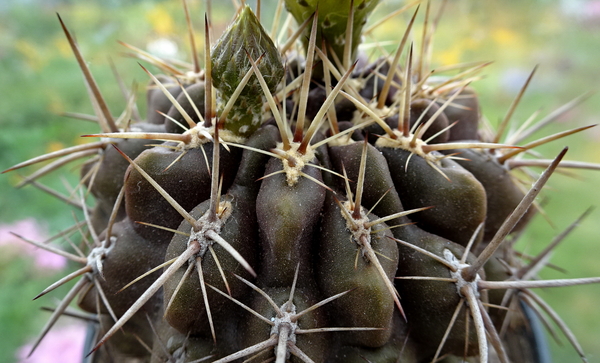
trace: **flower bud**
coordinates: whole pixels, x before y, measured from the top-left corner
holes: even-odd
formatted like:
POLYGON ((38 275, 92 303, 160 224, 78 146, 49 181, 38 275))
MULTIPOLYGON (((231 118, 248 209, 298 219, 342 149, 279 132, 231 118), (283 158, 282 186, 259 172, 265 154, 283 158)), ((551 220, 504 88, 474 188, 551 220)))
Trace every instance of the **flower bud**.
MULTIPOLYGON (((339 59, 343 59, 344 48, 348 18, 351 10, 351 0, 285 0, 286 9, 294 16, 299 25, 317 11, 318 4, 318 30, 316 44, 320 47, 322 39, 325 39, 335 52, 339 59)), ((351 56, 354 60, 356 49, 360 43, 363 26, 366 22, 368 17, 381 0, 354 0, 353 10, 354 12, 352 42, 351 56)), ((309 39, 310 27, 306 27, 304 39, 309 39)))

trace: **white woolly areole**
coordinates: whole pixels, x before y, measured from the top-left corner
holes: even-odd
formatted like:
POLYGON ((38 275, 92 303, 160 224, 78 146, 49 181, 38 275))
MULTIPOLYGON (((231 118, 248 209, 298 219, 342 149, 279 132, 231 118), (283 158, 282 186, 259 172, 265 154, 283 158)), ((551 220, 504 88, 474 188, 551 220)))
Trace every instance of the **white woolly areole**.
POLYGON ((288 341, 296 342, 296 335, 295 333, 298 326, 297 322, 292 321, 292 317, 296 314, 296 308, 294 304, 289 304, 286 302, 281 308, 283 315, 280 317, 277 316, 270 319, 274 324, 272 328, 270 333, 271 335, 275 334, 279 335, 282 327, 282 326, 289 326, 288 341), (289 305, 291 305, 291 309, 289 311, 286 309, 290 307, 289 305))
POLYGON ((404 136, 402 132, 396 129, 392 130, 397 137, 396 139, 386 136, 380 137, 375 144, 378 147, 384 147, 402 149, 418 155, 429 162, 438 164, 440 159, 445 156, 434 155, 423 150, 423 146, 428 144, 420 138, 414 138, 414 134, 410 133, 408 136, 404 136))
POLYGON ((361 206, 353 206, 356 207, 361 208, 361 219, 355 219, 351 217, 353 212, 352 207, 352 202, 346 200, 342 205, 348 213, 344 213, 343 211, 340 211, 341 215, 346 219, 346 227, 351 233, 351 240, 360 246, 363 257, 366 255, 366 251, 364 245, 366 243, 370 244, 371 240, 371 227, 364 227, 370 221, 368 217, 361 206))
POLYGON ((456 285, 459 296, 463 296, 461 291, 465 287, 469 288, 474 293, 476 297, 479 297, 478 284, 477 286, 477 282, 481 279, 478 273, 474 280, 470 282, 465 280, 463 277, 462 272, 463 269, 470 267, 470 265, 465 263, 461 263, 452 252, 448 249, 444 249, 443 253, 445 260, 449 262, 452 266, 456 267, 456 271, 450 271, 451 277, 456 280, 456 285))
POLYGON ((314 150, 309 146, 307 149, 305 154, 301 154, 298 149, 301 144, 296 142, 289 143, 291 147, 288 151, 283 151, 283 143, 278 143, 277 148, 280 155, 286 154, 286 156, 281 156, 284 172, 285 170, 288 185, 292 186, 296 184, 301 176, 301 173, 305 165, 309 163, 315 156, 314 150))
MULTIPOLYGON (((214 140, 214 125, 208 128, 198 123, 196 126, 184 132, 183 135, 191 135, 191 141, 187 143, 181 142, 180 141, 179 148, 182 151, 201 147, 202 145, 214 140)), ((228 130, 224 129, 219 129, 219 137, 220 141, 225 142, 238 143, 242 144, 247 140, 243 137, 239 136, 228 130)))
POLYGON ((197 83, 203 81, 204 81, 205 77, 205 72, 206 71, 202 70, 199 72, 195 72, 190 70, 185 73, 185 77, 186 83, 197 83))
POLYGON ((198 219, 198 223, 201 227, 199 231, 195 231, 193 225, 190 232, 190 236, 188 240, 188 247, 195 240, 200 246, 199 252, 191 258, 201 257, 205 254, 209 247, 216 243, 206 236, 208 231, 213 231, 217 234, 219 234, 222 227, 230 216, 232 211, 232 206, 230 201, 224 201, 219 203, 216 220, 212 221, 210 219, 210 211, 205 212, 203 216, 198 219))
POLYGON ((103 261, 106 257, 108 253, 112 250, 117 240, 116 236, 111 236, 109 240, 108 247, 106 247, 107 243, 105 239, 101 245, 92 249, 87 257, 87 265, 92 269, 92 274, 103 274, 103 261))

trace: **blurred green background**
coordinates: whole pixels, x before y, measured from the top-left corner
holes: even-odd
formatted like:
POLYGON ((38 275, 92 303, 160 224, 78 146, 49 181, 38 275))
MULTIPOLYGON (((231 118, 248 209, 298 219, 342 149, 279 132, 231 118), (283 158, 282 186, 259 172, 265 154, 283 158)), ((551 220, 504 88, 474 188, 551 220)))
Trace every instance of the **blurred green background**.
MULTIPOLYGON (((128 86, 134 80, 141 85, 138 106, 145 115, 143 90, 148 78, 133 59, 124 56, 126 49, 118 44, 120 40, 144 49, 155 49, 161 45, 165 53, 189 61, 189 49, 181 1, 77 1, 7 0, 0 5, 0 169, 5 169, 21 161, 49 151, 84 142, 79 135, 98 131, 94 124, 62 117, 63 112, 92 113, 80 72, 56 18, 57 11, 76 36, 83 53, 115 116, 120 113, 125 104, 110 68, 109 58, 113 60, 128 86)), ((484 72, 485 78, 472 85, 480 92, 483 113, 494 126, 502 118, 530 71, 539 63, 539 69, 513 119, 518 125, 539 109, 544 116, 584 92, 595 90, 600 82, 600 1, 573 0, 483 1, 449 0, 435 37, 433 66, 472 61, 495 61, 484 72)), ((36 335, 49 316, 38 309, 67 293, 66 286, 34 303, 31 298, 64 273, 36 269, 32 260, 10 246, 0 245, 0 363, 16 361, 14 351, 36 335)), ((540 199, 547 213, 547 220, 538 215, 519 243, 520 248, 534 255, 588 207, 600 204, 600 173, 589 171, 575 171, 569 176, 555 174, 540 199)), ((49 236, 74 223, 69 207, 33 187, 15 190, 14 186, 21 180, 20 171, 0 175, 0 224, 5 226, 33 216, 49 236)), ((561 315, 578 338, 591 362, 600 362, 600 285, 543 290, 539 292, 561 315)), ((600 210, 596 209, 556 251, 551 261, 567 270, 566 274, 550 270, 540 273, 545 278, 600 276, 599 220, 600 210)), ((566 145, 571 146, 567 159, 600 163, 600 129, 593 129, 538 148, 539 153, 552 158, 566 145)), ((595 123, 600 112, 600 95, 595 95, 554 124, 536 134, 535 138, 566 129, 595 123)), ((392 51, 405 28, 409 14, 403 14, 379 27, 372 35, 380 41, 392 41, 387 51, 392 51)), ((44 184, 69 194, 67 185, 76 186, 77 162, 68 166, 69 175, 50 175, 42 179, 44 184)), ((213 3, 213 25, 217 35, 232 16, 232 2, 213 3)), ((560 333, 562 346, 552 343, 554 362, 577 362, 577 355, 560 333)), ((190 0, 198 43, 202 45, 204 2, 190 0)), ((400 1, 384 1, 369 23, 384 16, 405 3, 400 1)), ((263 18, 269 30, 274 8, 273 2, 263 1, 263 18)), ((433 9, 438 10, 441 1, 433 1, 433 9)), ((416 24, 415 34, 419 34, 421 26, 416 24)), ((32 173, 37 167, 31 167, 25 173, 32 173)), ((366 44, 374 39, 368 36, 366 44)))

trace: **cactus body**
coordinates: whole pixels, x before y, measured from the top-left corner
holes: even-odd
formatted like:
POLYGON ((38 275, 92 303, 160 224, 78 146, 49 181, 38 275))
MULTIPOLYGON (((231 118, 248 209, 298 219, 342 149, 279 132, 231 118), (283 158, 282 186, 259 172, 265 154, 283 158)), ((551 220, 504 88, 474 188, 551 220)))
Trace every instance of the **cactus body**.
MULTIPOLYGON (((486 363, 489 357, 519 356, 514 337, 506 340, 504 326, 525 326, 532 315, 518 298, 532 305, 527 267, 505 242, 507 233, 524 228, 534 211, 533 200, 565 153, 554 159, 529 193, 524 193, 506 167, 507 160, 522 150, 479 135, 480 111, 476 93, 462 82, 438 84, 413 67, 412 47, 403 66, 390 55, 366 64, 354 63, 363 25, 378 1, 284 1, 298 23, 307 23, 300 38, 309 54, 282 52, 249 7, 245 5, 213 47, 204 49, 211 54, 207 70, 152 76, 147 94, 148 120, 127 127, 105 126, 98 136, 111 139, 97 150, 100 158, 82 168, 83 183, 98 201, 90 219, 94 244, 87 259, 75 259, 83 264, 81 282, 68 296, 103 323, 92 353, 93 362, 126 361, 146 362, 239 361, 256 356, 282 362, 430 362, 446 354, 445 362, 464 357, 486 363), (519 314, 488 307, 490 303, 518 308, 519 314)), ((517 331, 527 339, 527 329, 517 331)), ((528 356, 524 362, 538 363, 528 356)))

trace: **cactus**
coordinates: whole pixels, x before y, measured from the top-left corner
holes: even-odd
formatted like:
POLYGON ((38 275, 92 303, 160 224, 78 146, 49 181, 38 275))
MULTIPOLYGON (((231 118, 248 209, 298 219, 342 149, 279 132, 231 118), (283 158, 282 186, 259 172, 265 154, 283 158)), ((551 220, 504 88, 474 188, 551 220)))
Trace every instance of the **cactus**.
MULTIPOLYGON (((430 4, 426 3, 422 49, 408 43, 420 7, 416 7, 394 54, 362 63, 357 48, 366 19, 378 1, 284 1, 299 25, 285 43, 277 44, 248 5, 238 8, 231 24, 212 46, 208 16, 205 23, 204 70, 196 53, 192 69, 181 69, 137 50, 139 56, 165 72, 159 75, 142 66, 150 79, 147 92, 148 114, 146 121, 129 123, 132 104, 118 120, 110 112, 74 39, 61 18, 60 23, 83 72, 101 132, 86 137, 101 139, 34 158, 5 170, 10 171, 60 157, 50 169, 59 168, 65 159, 95 156, 81 168, 81 184, 96 198, 93 208, 83 207, 87 228, 81 239, 92 241, 81 255, 34 241, 26 241, 69 258, 82 266, 42 291, 37 298, 73 279, 77 280, 45 325, 33 350, 73 300, 96 319, 97 338, 86 353, 95 362, 229 362, 255 358, 285 362, 453 362, 462 359, 475 362, 539 362, 535 335, 528 328, 542 317, 556 322, 584 362, 586 356, 566 325, 531 289, 598 283, 600 278, 540 281, 534 275, 569 228, 541 254, 527 261, 513 250, 514 239, 539 208, 534 199, 557 168, 599 166, 563 160, 567 149, 553 159, 521 159, 517 157, 537 146, 589 128, 575 128, 521 146, 524 136, 542 125, 534 125, 502 142, 514 106, 493 136, 483 132, 477 95, 469 82, 487 63, 478 64, 454 76, 441 79, 430 78, 430 45, 435 22, 430 19, 430 4), (546 167, 527 189, 514 174, 531 165, 546 167)), ((42 172, 25 180, 32 184, 42 172)))

